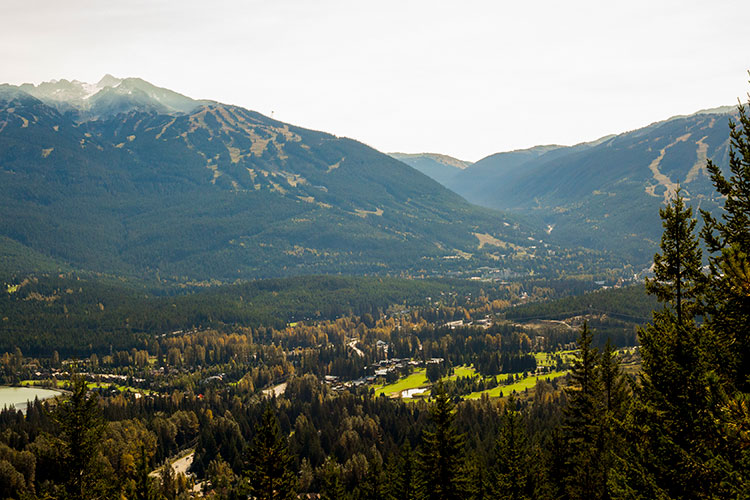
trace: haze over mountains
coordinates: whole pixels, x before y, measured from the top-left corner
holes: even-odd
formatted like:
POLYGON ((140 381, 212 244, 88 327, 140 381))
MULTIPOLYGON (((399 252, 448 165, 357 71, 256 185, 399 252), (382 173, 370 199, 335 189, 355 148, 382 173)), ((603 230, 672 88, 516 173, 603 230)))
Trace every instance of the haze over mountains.
POLYGON ((460 171, 469 167, 471 163, 445 155, 430 153, 411 154, 394 152, 389 155, 409 165, 439 182, 447 187, 450 183, 452 178, 456 176, 460 171))
MULTIPOLYGON (((728 120, 737 110, 733 107, 724 107, 669 119, 637 130, 569 147, 551 145, 491 155, 463 169, 439 172, 434 178, 472 203, 534 217, 548 227, 551 239, 566 244, 576 244, 617 252, 631 260, 647 262, 656 250, 662 230, 658 213, 659 208, 679 186, 689 205, 713 211, 717 209, 718 197, 705 169, 706 159, 710 158, 720 166, 728 165, 728 120)), ((428 158, 418 156, 402 156, 402 160, 430 175, 432 170, 420 167, 428 158)))
POLYGON ((541 242, 543 231, 506 215, 474 206, 436 182, 399 161, 355 141, 285 124, 246 109, 208 101, 197 101, 134 78, 120 79, 108 76, 94 85, 63 80, 34 86, 0 86, 0 250, 7 269, 66 267, 185 280, 214 278, 222 280, 318 272, 433 274, 488 265, 523 273, 564 268, 561 255, 541 242))

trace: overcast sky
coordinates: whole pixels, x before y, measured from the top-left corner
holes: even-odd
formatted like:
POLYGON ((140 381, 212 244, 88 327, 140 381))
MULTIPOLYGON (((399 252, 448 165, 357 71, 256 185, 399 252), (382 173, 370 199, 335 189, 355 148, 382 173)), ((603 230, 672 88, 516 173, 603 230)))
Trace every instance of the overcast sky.
POLYGON ((483 1, 337 0, 199 1, 3 0, 0 36, 0 82, 16 84, 65 78, 96 82, 107 72, 119 77, 136 76, 187 95, 240 105, 297 125, 355 138, 383 151, 438 152, 474 161, 492 153, 549 143, 572 144, 637 128, 674 115, 735 103, 738 97, 746 99, 750 61, 750 1, 701 1, 483 1))

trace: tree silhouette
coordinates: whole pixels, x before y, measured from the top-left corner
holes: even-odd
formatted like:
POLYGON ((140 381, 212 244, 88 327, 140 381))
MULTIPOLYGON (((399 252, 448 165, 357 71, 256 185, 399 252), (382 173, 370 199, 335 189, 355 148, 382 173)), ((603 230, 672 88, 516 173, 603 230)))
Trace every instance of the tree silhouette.
POLYGON ((246 454, 246 473, 248 477, 252 496, 260 500, 283 500, 296 498, 297 478, 292 468, 293 460, 287 449, 286 439, 281 436, 278 420, 271 404, 267 404, 261 419, 255 430, 255 436, 246 454))

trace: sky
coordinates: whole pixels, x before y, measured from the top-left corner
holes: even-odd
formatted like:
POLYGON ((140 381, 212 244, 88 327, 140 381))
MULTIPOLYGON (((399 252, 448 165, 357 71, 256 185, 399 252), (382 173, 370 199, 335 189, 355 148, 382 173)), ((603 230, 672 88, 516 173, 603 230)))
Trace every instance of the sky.
POLYGON ((3 28, 0 32, 0 83, 16 84, 61 79, 97 82, 106 72, 119 77, 138 77, 189 96, 239 105, 296 125, 354 138, 384 152, 437 152, 473 162, 493 153, 546 144, 573 144, 635 129, 672 116, 747 100, 750 61, 750 2, 729 0, 528 1, 350 0, 199 1, 130 0, 122 3, 97 0, 2 0, 3 28))

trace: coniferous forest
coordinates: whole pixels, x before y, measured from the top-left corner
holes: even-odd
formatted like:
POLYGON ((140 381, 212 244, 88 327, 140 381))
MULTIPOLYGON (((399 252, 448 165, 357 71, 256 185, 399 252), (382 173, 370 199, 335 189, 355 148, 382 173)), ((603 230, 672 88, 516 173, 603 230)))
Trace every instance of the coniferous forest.
MULTIPOLYGON (((659 211, 663 233, 649 273, 643 280, 598 267, 595 273, 541 273, 559 261, 570 271, 577 266, 538 243, 554 259, 526 267, 539 273, 481 279, 370 276, 310 275, 245 282, 148 282, 114 275, 50 267, 34 272, 4 271, 0 301, 0 384, 2 389, 54 391, 4 406, 0 412, 0 498, 87 500, 265 499, 408 500, 749 499, 750 487, 750 110, 739 104, 736 122, 731 120, 727 166, 708 160, 705 169, 722 204, 718 212, 695 207, 688 193, 678 188, 659 211)), ((520 232, 509 260, 530 258, 519 242, 536 240, 520 232)), ((355 210, 357 219, 383 215, 376 207, 355 210)), ((434 250, 440 268, 453 269, 445 259, 434 250)), ((576 249, 598 264, 600 255, 576 249)), ((495 238, 472 232, 481 242, 495 238)))

